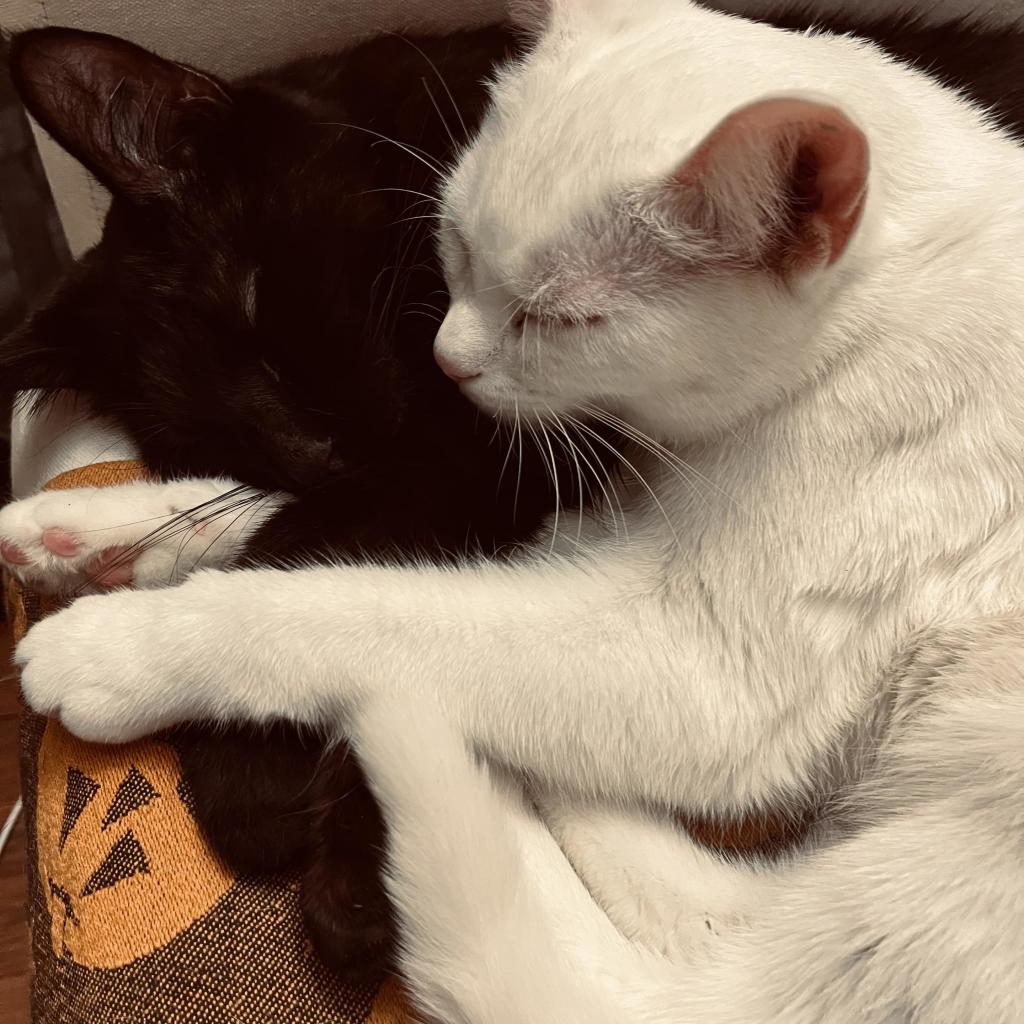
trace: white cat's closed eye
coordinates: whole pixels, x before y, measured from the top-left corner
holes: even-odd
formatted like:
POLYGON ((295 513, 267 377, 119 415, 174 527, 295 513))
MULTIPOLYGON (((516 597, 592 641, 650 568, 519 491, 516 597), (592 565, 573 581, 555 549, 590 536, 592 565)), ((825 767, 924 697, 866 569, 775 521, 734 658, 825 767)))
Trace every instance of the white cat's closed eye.
POLYGON ((585 316, 543 312, 537 313, 521 311, 513 319, 510 325, 514 331, 521 332, 529 326, 544 329, 569 329, 594 326, 602 322, 605 318, 600 314, 585 316))

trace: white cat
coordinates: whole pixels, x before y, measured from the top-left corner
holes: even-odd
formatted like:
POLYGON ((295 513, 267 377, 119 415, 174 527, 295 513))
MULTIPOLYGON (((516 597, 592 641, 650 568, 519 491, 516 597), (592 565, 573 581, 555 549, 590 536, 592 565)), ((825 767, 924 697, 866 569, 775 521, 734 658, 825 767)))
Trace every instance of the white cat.
POLYGON ((125 740, 184 719, 293 717, 352 730, 392 823, 396 897, 406 931, 406 968, 420 1000, 443 1020, 482 1022, 949 1022, 1015 1022, 1024 934, 1024 877, 1017 852, 1024 826, 1024 688, 1020 666, 1024 555, 1024 295, 1024 154, 964 101, 855 40, 782 33, 672 0, 557 0, 535 54, 496 82, 494 111, 447 186, 445 246, 453 304, 437 340, 438 355, 485 410, 571 426, 579 413, 615 418, 642 436, 633 463, 651 490, 624 486, 609 505, 615 516, 567 528, 523 564, 411 569, 379 566, 201 573, 174 589, 86 598, 36 627, 18 649, 27 699, 89 739, 125 740), (845 784, 865 824, 860 830, 777 872, 741 872, 710 861, 638 808, 668 805, 727 814, 813 801, 845 784), (574 862, 632 945, 600 913, 541 826, 465 758, 462 739, 493 763, 529 775, 574 862), (693 925, 693 871, 712 885, 720 919, 746 923, 698 955, 663 930, 693 925), (634 913, 629 894, 657 893, 658 914, 634 913))

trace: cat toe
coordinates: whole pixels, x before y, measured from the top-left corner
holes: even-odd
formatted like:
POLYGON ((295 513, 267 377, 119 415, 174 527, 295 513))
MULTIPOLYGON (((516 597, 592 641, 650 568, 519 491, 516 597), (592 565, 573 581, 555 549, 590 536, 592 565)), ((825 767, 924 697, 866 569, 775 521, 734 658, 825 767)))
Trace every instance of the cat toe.
POLYGON ((384 900, 379 904, 373 900, 363 904, 349 903, 343 907, 330 898, 323 899, 324 893, 310 888, 308 877, 303 884, 302 902, 304 923, 315 951, 328 968, 344 981, 362 986, 378 982, 395 969, 395 924, 390 906, 384 900))

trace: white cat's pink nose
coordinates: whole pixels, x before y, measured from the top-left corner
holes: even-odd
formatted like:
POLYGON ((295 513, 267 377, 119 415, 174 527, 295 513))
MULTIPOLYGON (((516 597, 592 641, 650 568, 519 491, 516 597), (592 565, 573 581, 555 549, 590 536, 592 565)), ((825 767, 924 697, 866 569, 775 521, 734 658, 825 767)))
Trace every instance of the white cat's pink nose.
POLYGON ((462 366, 456 361, 443 353, 435 347, 434 356, 436 363, 447 377, 456 382, 460 382, 480 376, 480 372, 462 366))

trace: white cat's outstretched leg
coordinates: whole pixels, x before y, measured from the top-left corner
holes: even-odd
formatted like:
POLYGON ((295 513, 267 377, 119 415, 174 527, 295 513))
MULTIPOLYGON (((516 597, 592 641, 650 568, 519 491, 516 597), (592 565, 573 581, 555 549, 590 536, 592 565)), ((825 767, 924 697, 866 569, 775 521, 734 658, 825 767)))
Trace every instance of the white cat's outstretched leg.
POLYGON ((56 594, 105 589, 130 583, 139 588, 173 584, 198 567, 226 565, 240 549, 243 542, 282 502, 276 497, 265 498, 224 478, 151 482, 142 481, 111 487, 90 487, 44 492, 12 503, 0 510, 0 556, 11 572, 37 591, 56 594))

